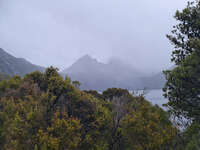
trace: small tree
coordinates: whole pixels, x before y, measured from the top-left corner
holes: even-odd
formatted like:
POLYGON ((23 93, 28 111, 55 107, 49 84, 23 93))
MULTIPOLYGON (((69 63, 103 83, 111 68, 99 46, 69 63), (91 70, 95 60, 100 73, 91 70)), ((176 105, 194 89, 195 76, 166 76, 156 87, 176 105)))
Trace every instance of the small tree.
POLYGON ((77 88, 79 89, 81 85, 82 84, 78 81, 72 81, 72 85, 73 85, 77 88))

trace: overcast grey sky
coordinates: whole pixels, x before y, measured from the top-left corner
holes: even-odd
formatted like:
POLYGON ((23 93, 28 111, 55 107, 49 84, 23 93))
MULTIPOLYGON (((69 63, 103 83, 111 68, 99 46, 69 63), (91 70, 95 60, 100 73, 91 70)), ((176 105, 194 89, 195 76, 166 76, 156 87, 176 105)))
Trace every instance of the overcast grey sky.
POLYGON ((118 57, 142 69, 154 72, 170 66, 170 58, 172 47, 164 35, 170 32, 172 26, 176 23, 173 17, 176 10, 184 8, 188 0, 101 0, 19 0, 0 0, 0 47, 6 50, 10 53, 16 56, 25 58, 35 64, 43 66, 48 66, 53 65, 62 69, 67 67, 83 55, 88 54, 96 58, 100 61, 105 62, 111 57, 118 57))

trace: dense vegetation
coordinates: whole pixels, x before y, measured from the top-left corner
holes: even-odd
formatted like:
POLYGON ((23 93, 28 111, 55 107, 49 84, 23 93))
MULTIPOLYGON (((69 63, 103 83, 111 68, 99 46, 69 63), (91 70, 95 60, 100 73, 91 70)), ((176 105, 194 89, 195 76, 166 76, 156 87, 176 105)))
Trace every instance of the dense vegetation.
POLYGON ((96 91, 81 91, 79 88, 81 84, 77 81, 71 81, 68 77, 64 78, 60 76, 57 69, 52 67, 46 69, 44 73, 38 71, 28 74, 23 77, 17 76, 10 78, 4 74, 0 74, 0 149, 5 150, 200 150, 200 67, 200 1, 188 3, 188 7, 181 11, 177 11, 175 17, 179 22, 174 28, 171 35, 167 36, 175 47, 172 56, 172 61, 176 64, 175 68, 169 71, 165 71, 167 81, 164 89, 165 95, 170 101, 166 104, 169 111, 167 112, 163 110, 158 106, 154 106, 142 96, 134 96, 124 89, 112 88, 108 89, 101 94, 96 91))
POLYGON ((153 106, 141 96, 133 97, 127 90, 117 89, 109 89, 100 94, 94 91, 81 91, 72 84, 68 78, 64 79, 60 76, 55 68, 52 67, 47 69, 45 73, 35 72, 27 75, 23 78, 16 76, 10 79, 0 82, 0 147, 4 150, 79 150, 124 150, 134 149, 139 150, 163 150, 172 148, 177 146, 176 139, 179 132, 172 124, 169 120, 169 115, 157 106, 153 106))
POLYGON ((164 89, 165 95, 170 101, 166 105, 169 109, 171 113, 176 119, 178 124, 187 128, 186 133, 188 136, 186 147, 187 150, 200 150, 200 132, 199 128, 200 124, 200 1, 198 0, 194 2, 189 2, 186 8, 181 11, 177 11, 175 17, 178 23, 173 29, 172 34, 167 36, 175 48, 172 54, 172 61, 177 65, 174 69, 169 71, 165 71, 167 81, 164 89))
POLYGON ((176 66, 173 70, 165 72, 166 76, 167 82, 164 89, 165 93, 165 96, 169 99, 169 103, 167 105, 172 111, 176 116, 183 116, 194 121, 200 125, 200 99, 199 95, 200 91, 200 36, 200 0, 195 2, 190 2, 187 7, 181 12, 177 11, 175 18, 179 21, 178 25, 174 26, 174 30, 172 31, 172 35, 167 36, 174 46, 175 48, 172 55, 172 61, 175 62, 176 66))

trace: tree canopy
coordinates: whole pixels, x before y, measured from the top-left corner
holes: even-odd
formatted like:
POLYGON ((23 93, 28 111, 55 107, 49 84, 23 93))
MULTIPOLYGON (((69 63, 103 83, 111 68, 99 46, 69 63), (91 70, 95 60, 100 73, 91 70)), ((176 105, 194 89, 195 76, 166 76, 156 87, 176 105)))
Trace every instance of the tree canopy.
POLYGON ((127 150, 131 149, 150 150, 163 150, 175 147, 174 141, 179 130, 174 127, 170 121, 168 113, 146 101, 142 96, 138 97, 132 96, 127 90, 119 89, 109 89, 101 94, 94 92, 80 91, 68 78, 64 79, 59 75, 56 68, 50 67, 43 73, 37 71, 32 73, 28 74, 23 78, 16 76, 10 79, 0 82, 0 148, 6 150, 92 150, 127 150))
POLYGON ((200 1, 193 2, 189 2, 186 8, 181 11, 177 11, 175 17, 178 22, 178 24, 173 27, 172 35, 167 36, 171 42, 174 46, 174 50, 172 54, 172 61, 175 62, 176 66, 173 70, 165 71, 167 81, 164 89, 165 95, 169 100, 168 107, 178 116, 182 115, 187 118, 200 123, 200 1))
POLYGON ((198 0, 194 2, 189 2, 186 8, 181 11, 176 12, 175 18, 179 23, 173 27, 172 34, 167 36, 168 38, 174 46, 174 50, 172 54, 172 62, 174 62, 176 66, 175 65, 174 69, 165 71, 167 81, 164 88, 165 96, 169 101, 166 105, 171 113, 173 117, 176 117, 175 122, 179 124, 180 123, 184 122, 183 126, 185 129, 182 135, 181 140, 186 150, 198 150, 200 147, 200 141, 199 139, 200 131, 200 73, 200 1, 198 0))

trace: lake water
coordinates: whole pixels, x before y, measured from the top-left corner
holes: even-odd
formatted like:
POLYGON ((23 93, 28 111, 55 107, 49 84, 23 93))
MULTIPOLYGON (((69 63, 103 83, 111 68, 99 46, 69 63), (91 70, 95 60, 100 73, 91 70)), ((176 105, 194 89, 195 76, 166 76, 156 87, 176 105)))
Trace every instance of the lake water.
MULTIPOLYGON (((157 104, 158 105, 161 107, 163 107, 161 106, 169 101, 165 98, 164 98, 162 89, 157 89, 155 90, 151 90, 145 91, 145 92, 144 96, 146 100, 150 101, 153 105, 157 104)), ((137 91, 136 95, 137 94, 139 93, 139 94, 143 92, 144 91, 137 91)))

